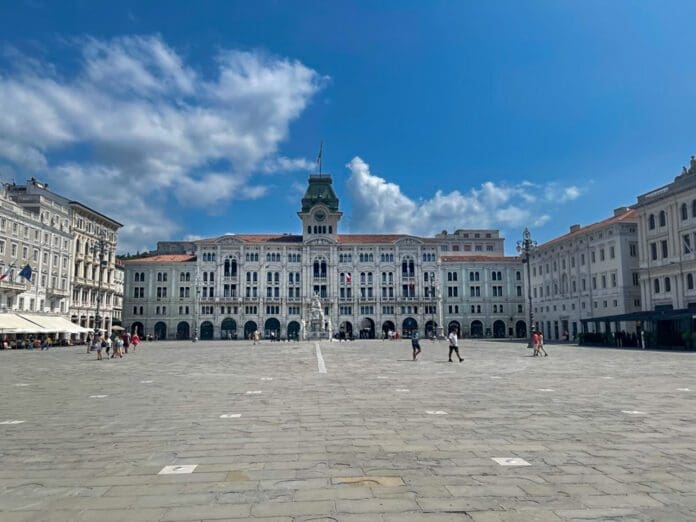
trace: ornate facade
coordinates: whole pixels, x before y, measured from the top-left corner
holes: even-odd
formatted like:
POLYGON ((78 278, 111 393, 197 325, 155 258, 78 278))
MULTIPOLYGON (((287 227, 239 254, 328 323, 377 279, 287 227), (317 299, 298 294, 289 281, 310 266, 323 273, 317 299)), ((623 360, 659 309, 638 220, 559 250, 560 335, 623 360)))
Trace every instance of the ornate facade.
POLYGON ((504 337, 519 331, 508 326, 525 317, 519 307, 516 283, 495 294, 485 292, 476 296, 476 305, 487 310, 470 316, 466 297, 468 272, 463 257, 472 256, 482 271, 505 264, 505 277, 517 281, 507 267, 518 262, 515 257, 501 261, 504 241, 496 230, 459 230, 453 234, 442 233, 434 237, 419 237, 402 234, 338 234, 342 215, 330 175, 311 175, 299 214, 303 234, 236 234, 190 242, 160 242, 156 255, 126 261, 124 308, 124 325, 143 334, 164 338, 188 338, 195 335, 206 339, 245 338, 257 330, 266 335, 272 332, 282 338, 299 336, 302 322, 308 320, 312 296, 319 295, 327 325, 334 333, 344 332, 347 336, 373 338, 390 329, 408 335, 417 330, 423 335, 441 334, 444 326, 460 327, 462 332, 493 335, 495 321, 504 318, 505 328, 495 330, 504 337), (495 320, 489 313, 494 303, 502 311, 495 320), (457 281, 446 281, 447 275, 460 270, 457 281), (443 263, 442 255, 456 252, 456 258, 443 263), (481 321, 481 328, 471 332, 471 321, 481 321), (509 306, 510 292, 514 292, 515 304, 509 306))

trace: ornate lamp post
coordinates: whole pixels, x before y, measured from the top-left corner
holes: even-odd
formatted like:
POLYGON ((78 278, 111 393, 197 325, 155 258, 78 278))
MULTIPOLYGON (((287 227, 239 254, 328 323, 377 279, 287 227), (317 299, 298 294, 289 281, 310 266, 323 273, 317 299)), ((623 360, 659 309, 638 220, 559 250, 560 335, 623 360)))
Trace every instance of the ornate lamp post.
POLYGON ((532 291, 531 284, 531 279, 530 256, 537 246, 537 242, 532 239, 529 229, 526 226, 523 233, 523 239, 517 242, 517 251, 522 257, 524 263, 526 263, 527 283, 528 311, 528 334, 529 338, 528 347, 532 346, 531 338, 533 327, 532 291))
POLYGON ((193 318, 193 335, 191 341, 195 343, 198 339, 198 330, 200 298, 201 286, 201 281, 199 265, 197 260, 195 276, 194 277, 194 295, 193 318))
POLYGON ((108 245, 104 233, 102 232, 94 243, 90 247, 90 251, 93 255, 98 254, 99 258, 99 271, 97 297, 97 304, 95 318, 94 335, 96 339, 100 334, 100 328, 102 323, 102 319, 100 314, 102 295, 103 273, 103 269, 106 267, 105 256, 109 254, 108 245))

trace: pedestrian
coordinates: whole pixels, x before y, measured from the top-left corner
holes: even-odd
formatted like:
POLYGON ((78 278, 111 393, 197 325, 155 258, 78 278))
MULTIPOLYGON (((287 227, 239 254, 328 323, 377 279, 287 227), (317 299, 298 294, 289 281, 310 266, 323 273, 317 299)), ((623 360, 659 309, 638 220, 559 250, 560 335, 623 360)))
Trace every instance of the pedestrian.
POLYGON ((549 354, 545 351, 544 347, 543 338, 543 333, 539 332, 538 345, 538 349, 537 351, 539 356, 543 351, 545 357, 549 354))
POLYGON ((130 343, 131 338, 130 334, 126 331, 124 333, 122 337, 123 341, 124 353, 127 354, 130 343))
POLYGON ((464 361, 459 354, 458 341, 457 335, 455 330, 452 330, 449 334, 448 338, 449 342, 449 357, 448 361, 452 363, 452 353, 455 352, 460 362, 464 361))
POLYGON ((253 333, 253 344, 255 345, 260 342, 260 334, 258 330, 255 330, 253 333))
POLYGON ((110 346, 108 342, 107 343, 107 338, 103 338, 101 342, 101 346, 103 350, 104 350, 106 354, 106 357, 108 360, 109 356, 110 346))
POLYGON ((421 348, 419 342, 418 333, 414 331, 411 338, 411 342, 413 351, 413 361, 416 361, 417 357, 421 352, 421 348))
POLYGON ((531 342, 533 350, 533 356, 537 356, 538 354, 539 336, 539 332, 537 331, 533 331, 531 338, 531 342))
POLYGON ((122 358, 122 353, 123 341, 120 337, 116 337, 114 344, 114 349, 111 358, 113 358, 117 357, 122 358))
POLYGON ((136 347, 138 346, 140 342, 140 338, 136 330, 131 338, 132 350, 134 352, 136 351, 136 347))
POLYGON ((97 360, 102 360, 102 343, 100 338, 96 336, 95 335, 94 340, 94 341, 91 348, 97 351, 97 360))

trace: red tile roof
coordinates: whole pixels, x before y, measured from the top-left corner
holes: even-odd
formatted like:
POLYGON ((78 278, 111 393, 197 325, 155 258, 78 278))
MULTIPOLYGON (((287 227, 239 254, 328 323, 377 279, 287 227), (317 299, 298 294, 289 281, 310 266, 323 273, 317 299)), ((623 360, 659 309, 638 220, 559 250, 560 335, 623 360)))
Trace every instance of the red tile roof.
POLYGON ((442 262, 521 262, 521 258, 516 256, 500 256, 462 255, 448 255, 440 257, 442 262))
POLYGON ((169 254, 165 255, 156 255, 147 257, 132 259, 123 260, 126 264, 144 263, 156 263, 179 262, 187 262, 196 260, 196 256, 188 254, 169 254))
POLYGON ((637 213, 635 209, 632 209, 618 216, 613 216, 604 220, 585 226, 550 240, 538 246, 539 249, 565 240, 583 234, 596 230, 615 223, 628 222, 637 223, 637 213))

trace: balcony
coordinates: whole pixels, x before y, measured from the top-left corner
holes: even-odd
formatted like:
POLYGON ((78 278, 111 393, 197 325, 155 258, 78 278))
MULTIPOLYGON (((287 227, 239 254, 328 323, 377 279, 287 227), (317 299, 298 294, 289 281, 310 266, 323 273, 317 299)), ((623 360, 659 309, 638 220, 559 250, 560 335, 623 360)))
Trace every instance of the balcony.
POLYGON ((0 281, 0 292, 8 294, 19 294, 28 290, 32 287, 25 282, 0 281))
POLYGON ((49 287, 46 289, 46 293, 49 298, 65 298, 69 296, 69 293, 67 289, 62 289, 58 287, 49 287))

